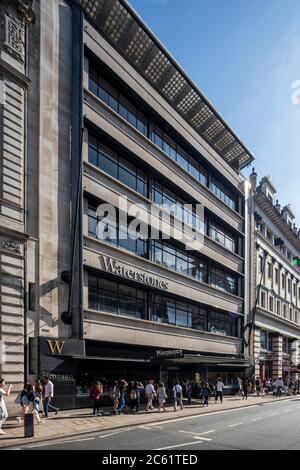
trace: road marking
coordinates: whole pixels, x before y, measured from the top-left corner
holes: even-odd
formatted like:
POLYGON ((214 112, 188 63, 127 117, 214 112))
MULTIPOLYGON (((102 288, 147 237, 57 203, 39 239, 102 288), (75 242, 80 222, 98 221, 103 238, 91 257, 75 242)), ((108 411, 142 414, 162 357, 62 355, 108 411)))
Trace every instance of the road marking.
MULTIPOLYGON (((196 415, 183 417, 174 419, 164 420, 163 419, 163 424, 164 424, 188 420, 205 417, 209 417, 217 415, 217 414, 230 413, 256 407, 260 407, 262 405, 249 405, 239 408, 231 409, 216 411, 209 413, 204 413, 196 415)), ((152 426, 150 427, 158 426, 154 423, 150 425, 152 426)))
POLYGON ((38 444, 25 447, 27 448, 32 448, 49 446, 63 444, 79 442, 94 440, 96 439, 94 438, 86 438, 84 439, 80 439, 64 441, 59 441, 51 442, 44 444, 38 444))
POLYGON ((175 449, 179 447, 183 447, 189 445, 193 445, 202 443, 201 442, 201 440, 197 440, 195 443, 195 441, 187 442, 189 443, 179 444, 162 448, 152 449, 155 450, 165 450, 172 449, 176 448, 175 449))
POLYGON ((283 412, 287 412, 291 411, 291 409, 284 409, 283 412))
POLYGON ((231 428, 242 425, 244 423, 234 423, 236 424, 232 424, 227 427, 230 427, 231 428))
POLYGON ((191 432, 182 430, 178 430, 178 432, 189 434, 200 436, 209 434, 213 432, 215 432, 215 430, 211 430, 201 433, 191 432))
POLYGON ((256 417, 258 418, 253 418, 252 421, 257 421, 262 419, 262 417, 256 417))
POLYGON ((127 429, 124 430, 118 431, 103 435, 97 437, 102 438, 108 437, 118 434, 123 433, 129 430, 127 429))
POLYGON ((206 438, 199 436, 194 436, 194 439, 200 439, 198 440, 208 441, 208 442, 212 440, 213 439, 206 438))
POLYGON ((280 414, 278 413, 274 413, 270 415, 271 417, 274 416, 278 416, 280 414))

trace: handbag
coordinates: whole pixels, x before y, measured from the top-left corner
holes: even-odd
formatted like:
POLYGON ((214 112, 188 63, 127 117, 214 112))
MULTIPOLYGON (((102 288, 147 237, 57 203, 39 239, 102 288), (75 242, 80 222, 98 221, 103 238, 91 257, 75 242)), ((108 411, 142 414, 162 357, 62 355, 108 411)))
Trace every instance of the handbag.
POLYGON ((20 405, 21 403, 21 392, 19 392, 19 393, 15 399, 14 401, 15 403, 20 405))

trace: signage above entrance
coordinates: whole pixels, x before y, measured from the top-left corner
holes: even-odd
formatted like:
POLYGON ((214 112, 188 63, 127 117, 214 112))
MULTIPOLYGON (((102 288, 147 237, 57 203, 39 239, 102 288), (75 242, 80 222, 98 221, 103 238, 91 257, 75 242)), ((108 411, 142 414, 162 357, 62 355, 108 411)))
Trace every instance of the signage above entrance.
POLYGON ((158 288, 164 290, 168 290, 168 283, 153 276, 147 273, 141 273, 132 268, 127 266, 120 263, 115 259, 110 257, 105 256, 101 256, 101 265, 103 270, 110 273, 115 274, 124 278, 139 282, 146 285, 154 288, 158 288))
POLYGON ((179 349, 175 350, 156 350, 156 357, 163 358, 168 358, 183 357, 184 355, 183 351, 179 349))

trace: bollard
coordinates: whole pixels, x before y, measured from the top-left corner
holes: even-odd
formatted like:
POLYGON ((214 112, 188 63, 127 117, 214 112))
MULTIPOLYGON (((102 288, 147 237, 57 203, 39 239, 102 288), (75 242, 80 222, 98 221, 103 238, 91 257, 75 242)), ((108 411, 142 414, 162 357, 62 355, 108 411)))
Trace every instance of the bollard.
POLYGON ((28 413, 24 415, 24 436, 25 438, 34 437, 34 417, 33 413, 28 413))

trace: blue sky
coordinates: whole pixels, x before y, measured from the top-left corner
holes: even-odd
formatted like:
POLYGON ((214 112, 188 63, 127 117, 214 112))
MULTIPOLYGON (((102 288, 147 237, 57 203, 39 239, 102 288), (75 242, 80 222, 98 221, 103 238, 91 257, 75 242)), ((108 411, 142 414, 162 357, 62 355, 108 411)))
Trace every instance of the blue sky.
POLYGON ((255 167, 260 177, 270 174, 278 190, 278 199, 282 205, 289 203, 296 214, 296 223, 300 227, 300 175, 298 175, 300 163, 300 105, 292 104, 292 83, 296 80, 300 80, 300 0, 128 0, 139 14, 205 94, 256 157, 255 167))

